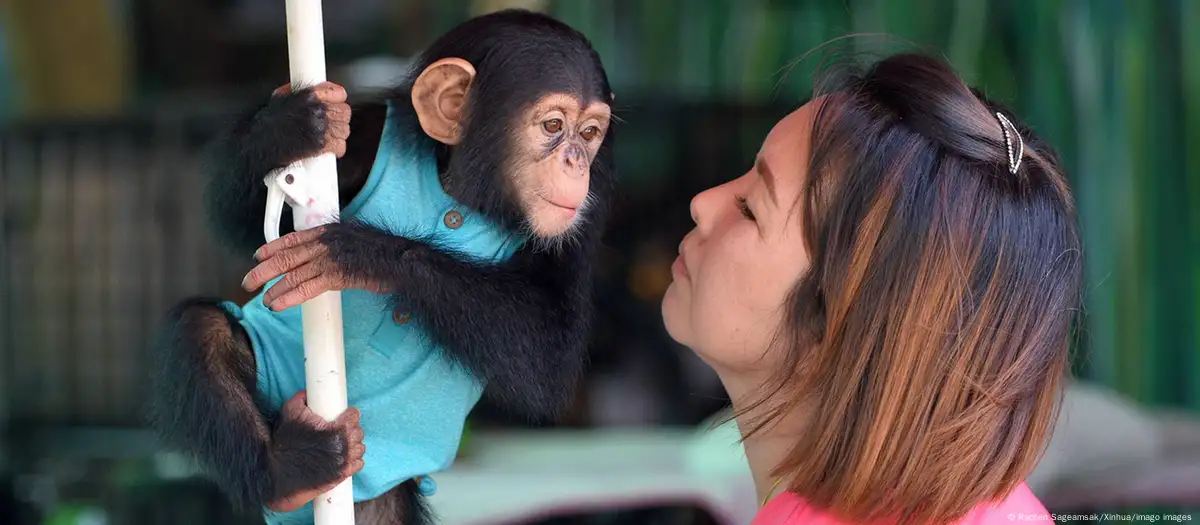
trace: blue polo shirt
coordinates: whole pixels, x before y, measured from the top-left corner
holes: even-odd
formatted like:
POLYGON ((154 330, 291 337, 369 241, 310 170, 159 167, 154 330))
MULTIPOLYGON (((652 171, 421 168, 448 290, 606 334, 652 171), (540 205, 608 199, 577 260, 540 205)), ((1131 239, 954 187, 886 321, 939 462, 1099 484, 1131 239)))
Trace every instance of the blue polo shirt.
MULTIPOLYGON (((448 468, 457 454, 465 418, 482 394, 483 384, 467 370, 446 359, 424 331, 416 318, 389 310, 387 296, 353 288, 342 292, 348 404, 360 410, 366 450, 363 469, 352 478, 355 502, 376 498, 404 481, 448 468)), ((483 260, 501 262, 510 258, 525 240, 457 202, 440 186, 433 150, 418 147, 396 127, 391 105, 377 156, 364 188, 342 212, 342 218, 359 218, 406 237, 429 238, 483 260)), ((264 305, 261 293, 245 305, 226 304, 249 333, 257 360, 258 389, 263 398, 276 409, 306 385, 300 307, 274 313, 264 305)), ((265 512, 270 524, 312 523, 312 504, 288 514, 265 512)), ((264 293, 278 278, 263 288, 264 293)))

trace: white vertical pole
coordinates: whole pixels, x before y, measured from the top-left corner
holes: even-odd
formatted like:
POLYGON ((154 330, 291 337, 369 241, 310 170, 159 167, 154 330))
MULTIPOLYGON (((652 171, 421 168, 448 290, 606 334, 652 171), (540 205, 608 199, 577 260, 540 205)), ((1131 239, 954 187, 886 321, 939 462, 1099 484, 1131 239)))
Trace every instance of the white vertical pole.
MULTIPOLYGON (((330 291, 302 304, 302 312, 307 398, 310 409, 328 421, 333 421, 348 408, 345 374, 341 296, 340 291, 330 291)), ((293 89, 315 85, 326 80, 321 0, 286 0, 286 13, 290 76, 293 89)), ((309 178, 308 189, 317 195, 312 208, 297 205, 293 206, 294 228, 299 231, 337 220, 339 203, 335 154, 326 153, 302 162, 309 178)), ((314 499, 315 525, 354 525, 353 497, 351 480, 347 479, 332 490, 314 499)))

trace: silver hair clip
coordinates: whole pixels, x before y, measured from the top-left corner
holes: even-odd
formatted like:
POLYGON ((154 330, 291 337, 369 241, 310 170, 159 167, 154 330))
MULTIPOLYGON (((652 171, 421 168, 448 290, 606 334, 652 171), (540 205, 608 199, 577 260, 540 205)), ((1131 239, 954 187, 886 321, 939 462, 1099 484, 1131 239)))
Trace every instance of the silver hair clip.
POLYGON ((1000 122, 1005 139, 1009 163, 1009 170, 1011 174, 1016 174, 1023 157, 1023 141, 1015 125, 1000 112, 995 113, 1000 122), (1017 143, 1017 149, 1014 153, 1013 140, 1014 136, 1017 143))

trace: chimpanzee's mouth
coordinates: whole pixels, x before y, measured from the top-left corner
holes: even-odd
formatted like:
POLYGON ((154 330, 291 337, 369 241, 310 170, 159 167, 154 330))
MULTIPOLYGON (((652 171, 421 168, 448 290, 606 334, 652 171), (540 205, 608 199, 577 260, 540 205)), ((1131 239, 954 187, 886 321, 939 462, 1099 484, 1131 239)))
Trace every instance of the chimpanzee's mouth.
POLYGON ((577 211, 577 207, 573 206, 566 206, 555 202, 549 199, 543 197, 542 199, 549 204, 555 207, 563 210, 569 212, 573 213, 577 211))

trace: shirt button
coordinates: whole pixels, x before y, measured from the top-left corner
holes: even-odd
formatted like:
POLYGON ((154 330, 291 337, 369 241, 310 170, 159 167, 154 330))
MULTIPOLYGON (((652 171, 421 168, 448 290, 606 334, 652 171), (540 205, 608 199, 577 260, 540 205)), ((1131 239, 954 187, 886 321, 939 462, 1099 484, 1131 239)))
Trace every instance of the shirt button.
POLYGON ((461 213, 452 209, 444 215, 443 221, 446 227, 453 229, 458 229, 463 224, 463 218, 461 213))
POLYGON ((393 319, 397 324, 402 325, 407 323, 411 319, 411 314, 407 312, 403 313, 399 312, 393 312, 393 319))

